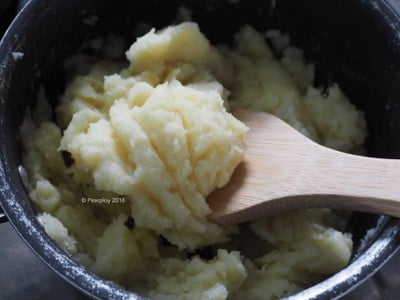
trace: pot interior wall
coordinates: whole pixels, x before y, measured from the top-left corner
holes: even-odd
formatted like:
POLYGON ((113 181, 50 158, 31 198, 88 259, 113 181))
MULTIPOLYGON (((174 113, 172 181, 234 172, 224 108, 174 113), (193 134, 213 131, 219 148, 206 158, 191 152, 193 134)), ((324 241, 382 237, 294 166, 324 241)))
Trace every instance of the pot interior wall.
MULTIPOLYGON (((381 157, 400 157, 400 139, 398 135, 400 127, 400 100, 396 91, 400 77, 400 58, 399 37, 395 32, 400 30, 395 14, 383 3, 376 1, 375 6, 368 1, 344 0, 318 0, 296 1, 289 0, 269 1, 244 0, 240 1, 217 1, 209 0, 185 1, 158 1, 154 0, 128 1, 101 1, 89 0, 71 1, 33 0, 32 10, 14 39, 8 36, 9 49, 25 53, 23 59, 15 63, 10 56, 1 66, 10 68, 0 82, 6 93, 1 96, 7 99, 0 112, 5 132, 2 138, 13 171, 21 163, 18 133, 27 105, 33 109, 40 86, 43 86, 50 101, 55 104, 65 85, 65 76, 62 66, 64 60, 74 54, 80 53, 97 54, 87 47, 82 47, 83 41, 113 33, 125 36, 130 44, 135 40, 135 26, 141 21, 157 28, 170 24, 175 18, 178 7, 183 5, 193 12, 192 19, 199 23, 202 30, 215 44, 232 42, 233 35, 243 24, 249 24, 260 30, 277 29, 290 34, 293 44, 305 50, 306 58, 316 63, 318 85, 325 87, 336 81, 355 105, 364 111, 368 124, 369 135, 366 145, 369 155, 381 157)), ((377 217, 365 214, 355 214, 350 223, 350 228, 356 238, 356 245, 370 227, 375 225, 377 217)), ((23 190, 16 171, 10 175, 13 182, 12 189, 23 190)), ((29 207, 27 196, 23 195, 21 200, 29 207)))
MULTIPOLYGON (((191 10, 193 19, 200 24, 202 30, 213 43, 229 43, 240 26, 249 24, 262 31, 277 28, 291 36, 293 44, 305 50, 306 57, 311 61, 316 63, 318 85, 325 86, 337 81, 356 106, 365 111, 369 129, 367 147, 369 155, 383 157, 398 157, 400 153, 400 139, 396 136, 400 123, 400 102, 397 98, 396 88, 400 78, 399 68, 400 64, 399 38, 395 31, 400 27, 395 22, 395 17, 384 5, 379 9, 366 1, 346 0, 326 0, 322 6, 318 0, 296 1, 285 0, 275 1, 226 1, 186 1, 183 5, 191 10)), ((110 32, 126 36, 129 43, 135 40, 134 27, 141 21, 158 28, 168 25, 175 18, 178 7, 182 6, 181 1, 162 1, 158 0, 136 1, 122 1, 115 6, 115 1, 100 1, 86 0, 55 3, 51 1, 45 1, 35 13, 36 25, 26 29, 27 34, 18 37, 19 42, 15 42, 16 50, 28 47, 25 52, 24 60, 15 65, 14 75, 18 80, 13 81, 9 97, 17 100, 8 102, 7 110, 13 115, 10 131, 14 133, 21 122, 22 113, 27 103, 32 106, 35 101, 39 85, 43 84, 48 95, 54 103, 65 85, 62 63, 69 56, 78 52, 89 52, 82 45, 83 41, 96 37, 103 36, 110 32), (93 16, 97 17, 93 23, 82 21, 89 20, 93 16)), ((11 137, 16 142, 13 133, 11 137)))

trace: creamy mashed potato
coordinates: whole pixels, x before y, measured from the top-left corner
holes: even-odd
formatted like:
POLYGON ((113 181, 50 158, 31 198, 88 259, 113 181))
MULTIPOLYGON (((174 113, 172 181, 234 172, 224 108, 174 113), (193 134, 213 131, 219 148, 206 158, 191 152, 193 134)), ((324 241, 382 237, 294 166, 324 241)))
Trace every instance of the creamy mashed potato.
POLYGON ((279 57, 275 56, 261 33, 246 25, 237 33, 234 46, 230 50, 213 47, 194 23, 186 22, 159 31, 152 30, 135 41, 126 53, 129 65, 123 69, 120 62, 104 61, 93 64, 85 74, 77 76, 68 85, 56 109, 56 122, 50 122, 50 116, 27 118, 21 129, 24 152, 23 161, 30 180, 27 186, 31 198, 40 212, 38 217, 48 234, 63 248, 96 273, 156 299, 274 299, 299 290, 338 271, 348 263, 352 252, 351 236, 340 231, 338 218, 331 210, 305 210, 283 214, 235 226, 223 227, 206 221, 210 210, 205 199, 210 192, 228 183, 245 150, 244 139, 248 128, 228 112, 230 105, 262 110, 276 114, 304 134, 318 142, 343 151, 353 151, 361 148, 366 134, 364 117, 349 101, 336 84, 325 93, 313 86, 314 66, 306 63, 301 51, 279 40, 280 34, 274 31, 272 44, 280 44, 279 57))

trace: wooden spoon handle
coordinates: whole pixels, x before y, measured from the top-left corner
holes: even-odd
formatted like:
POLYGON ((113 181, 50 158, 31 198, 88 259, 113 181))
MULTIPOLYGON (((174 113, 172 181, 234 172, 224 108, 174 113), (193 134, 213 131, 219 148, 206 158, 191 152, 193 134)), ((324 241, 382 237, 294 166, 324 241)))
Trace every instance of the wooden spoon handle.
POLYGON ((315 168, 308 174, 308 177, 303 180, 304 186, 301 190, 304 194, 331 195, 333 197, 319 197, 315 205, 320 207, 322 206, 334 208, 347 209, 376 213, 381 213, 390 215, 400 217, 400 160, 392 159, 382 159, 353 155, 340 152, 319 146, 319 151, 314 151, 315 158, 310 157, 310 164, 315 164, 315 168), (317 180, 312 182, 312 177, 317 180))
POLYGON ((279 212, 301 208, 322 207, 380 213, 400 217, 400 160, 371 158, 344 153, 321 146, 306 138, 281 120, 273 116, 261 113, 238 110, 234 114, 251 128, 247 136, 248 145, 243 162, 236 170, 228 185, 212 193, 207 199, 212 211, 209 219, 217 223, 236 223, 279 212), (268 136, 264 136, 267 128, 268 136))

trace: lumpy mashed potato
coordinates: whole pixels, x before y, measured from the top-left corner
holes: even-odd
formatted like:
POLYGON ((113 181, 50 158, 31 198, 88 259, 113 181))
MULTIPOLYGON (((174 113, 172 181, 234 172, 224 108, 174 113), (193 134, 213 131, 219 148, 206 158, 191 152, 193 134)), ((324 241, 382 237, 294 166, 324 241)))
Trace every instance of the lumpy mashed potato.
MULTIPOLYGON (((351 236, 338 228, 340 218, 332 211, 324 209, 305 210, 283 214, 234 226, 222 227, 207 221, 210 210, 205 199, 210 192, 227 184, 235 168, 241 161, 245 150, 244 139, 248 128, 229 113, 229 105, 268 111, 277 115, 317 142, 342 151, 355 151, 361 147, 366 134, 364 117, 349 101, 336 84, 324 92, 313 86, 315 67, 306 63, 299 49, 284 44, 275 56, 263 35, 247 25, 236 34, 234 46, 229 50, 212 46, 195 23, 187 22, 158 31, 153 30, 136 40, 126 53, 130 65, 122 68, 120 62, 104 61, 92 65, 86 74, 77 76, 68 85, 56 109, 56 122, 50 122, 51 114, 41 94, 39 100, 41 111, 26 119, 21 129, 24 152, 23 162, 29 176, 27 187, 30 197, 40 212, 38 217, 48 234, 63 248, 94 272, 154 299, 274 299, 304 288, 338 271, 348 263, 352 252, 351 236)), ((276 45, 278 36, 275 32, 269 42, 276 45)))

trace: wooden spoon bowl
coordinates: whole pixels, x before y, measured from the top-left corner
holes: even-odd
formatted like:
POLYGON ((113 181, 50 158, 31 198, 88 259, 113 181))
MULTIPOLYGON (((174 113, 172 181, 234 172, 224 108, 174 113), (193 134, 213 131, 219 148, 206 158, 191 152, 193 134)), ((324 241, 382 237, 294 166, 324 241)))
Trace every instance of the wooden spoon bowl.
POLYGON ((242 109, 236 109, 233 114, 250 127, 246 140, 247 147, 243 161, 235 171, 229 183, 224 187, 215 191, 208 196, 207 200, 212 210, 209 219, 215 223, 224 224, 238 223, 294 209, 320 207, 351 210, 383 214, 400 217, 400 160, 374 158, 354 155, 333 150, 315 143, 278 118, 270 114, 242 109))

